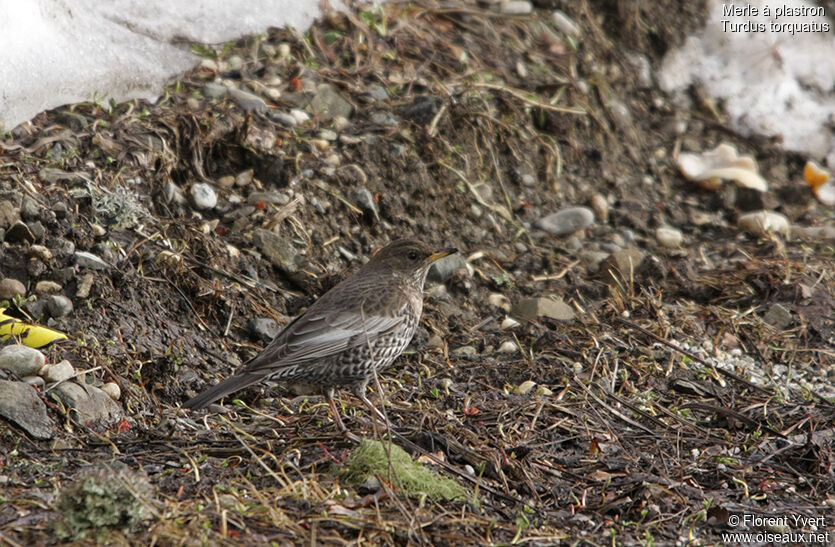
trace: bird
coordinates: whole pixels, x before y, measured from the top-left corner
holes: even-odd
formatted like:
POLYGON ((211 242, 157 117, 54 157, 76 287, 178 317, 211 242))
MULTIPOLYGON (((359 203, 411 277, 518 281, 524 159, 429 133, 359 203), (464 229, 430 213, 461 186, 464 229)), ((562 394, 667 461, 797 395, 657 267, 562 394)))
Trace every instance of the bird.
POLYGON ((458 252, 455 248, 436 249, 421 241, 409 238, 396 240, 373 253, 369 261, 352 275, 329 290, 297 317, 285 326, 263 350, 243 365, 237 373, 185 402, 182 409, 201 409, 223 397, 258 382, 269 381, 293 384, 300 383, 317 386, 326 398, 338 429, 346 431, 334 401, 335 387, 350 388, 361 401, 378 416, 382 416, 366 395, 367 385, 377 372, 391 365, 405 349, 415 334, 423 310, 423 289, 428 272, 433 263, 442 258, 458 252))

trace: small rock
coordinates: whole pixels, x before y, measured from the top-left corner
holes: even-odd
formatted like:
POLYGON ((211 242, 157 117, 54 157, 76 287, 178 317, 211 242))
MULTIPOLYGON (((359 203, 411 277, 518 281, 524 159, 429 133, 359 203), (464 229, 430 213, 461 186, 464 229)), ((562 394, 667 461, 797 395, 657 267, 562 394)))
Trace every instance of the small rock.
POLYGON ((204 85, 202 92, 205 97, 211 99, 216 99, 221 98, 225 96, 229 90, 226 86, 211 82, 204 85))
POLYGON ((578 253, 578 257, 588 272, 593 274, 599 271, 601 263, 609 257, 611 254, 603 251, 587 250, 583 250, 578 253))
POLYGON ((0 203, 0 228, 7 228, 13 225, 19 218, 19 213, 12 202, 3 199, 0 203))
POLYGON ((95 270, 103 270, 109 268, 109 264, 97 256, 91 253, 83 251, 76 251, 73 255, 75 263, 82 268, 87 268, 95 270))
POLYGON ((53 281, 46 280, 42 280, 37 283, 35 289, 35 293, 41 295, 51 295, 58 292, 63 288, 60 284, 53 281))
POLYGON ((497 351, 500 353, 508 353, 517 352, 518 348, 517 344, 513 341, 504 341, 500 346, 497 351))
POLYGON ((115 401, 119 400, 121 396, 121 391, 119 385, 113 382, 109 382, 102 385, 100 389, 112 399, 115 401))
POLYGON ((24 220, 35 220, 39 218, 41 210, 41 206, 34 199, 27 195, 22 198, 20 213, 24 220))
POLYGON ((120 406, 102 390, 94 386, 86 384, 81 385, 74 382, 64 382, 53 391, 67 406, 74 410, 78 418, 82 423, 99 422, 111 423, 123 417, 123 412, 120 406))
POLYGON ((371 192, 366 188, 358 188, 353 194, 353 199, 366 216, 374 218, 378 222, 380 218, 376 200, 371 192))
POLYGON ((456 253, 440 259, 433 263, 427 276, 427 280, 440 283, 445 281, 457 271, 461 269, 467 269, 467 263, 460 253, 456 253))
POLYGON ((56 202, 52 207, 52 209, 58 219, 64 219, 68 215, 69 209, 65 202, 56 202))
POLYGON ((617 285, 626 280, 631 280, 644 259, 644 255, 640 250, 631 248, 613 252, 600 266, 600 271, 606 283, 612 285, 617 285))
POLYGON ((251 192, 247 197, 247 204, 255 204, 260 201, 261 202, 278 205, 285 205, 290 202, 290 197, 285 193, 273 191, 267 192, 251 192))
POLYGON ((461 357, 466 356, 473 356, 477 354, 477 349, 473 346, 466 346, 461 346, 452 351, 453 355, 461 357))
POLYGON ((567 35, 578 39, 582 33, 581 29, 570 17, 560 10, 555 10, 552 15, 552 18, 555 26, 558 30, 567 35))
POLYGON ((290 110, 290 114, 295 120, 297 125, 301 125, 308 121, 309 121, 310 117, 307 113, 302 110, 294 108, 290 110))
POLYGON ((228 94, 244 111, 249 112, 265 113, 267 111, 268 107, 265 101, 261 98, 249 92, 240 89, 230 88, 228 94))
POLYGON ((539 317, 547 317, 558 320, 567 321, 574 319, 575 315, 573 309, 560 298, 556 297, 538 297, 536 298, 525 298, 520 300, 512 306, 511 314, 516 318, 530 321, 535 320, 539 317))
POLYGON ((330 146, 330 142, 326 140, 322 139, 315 138, 309 140, 309 143, 315 148, 320 151, 326 151, 330 146))
POLYGON ((436 334, 429 337, 426 346, 429 349, 443 349, 444 345, 444 340, 438 335, 436 334))
POLYGON ((574 207, 564 209, 539 219, 535 223, 536 227, 558 236, 570 234, 584 229, 590 226, 594 221, 594 214, 592 210, 585 207, 574 207))
POLYGON ((502 321, 501 326, 501 330, 507 330, 515 328, 519 326, 520 322, 513 318, 508 316, 502 321))
POLYGON ((50 364, 43 366, 39 373, 48 382, 60 382, 72 378, 75 374, 75 370, 69 360, 63 360, 56 364, 50 364))
POLYGON ((26 376, 21 378, 21 382, 22 381, 31 386, 41 388, 45 386, 45 380, 41 376, 37 375, 32 375, 30 376, 26 376))
POLYGON ((288 274, 293 274, 299 271, 300 255, 289 240, 281 237, 270 231, 262 229, 255 229, 253 236, 253 241, 258 248, 274 265, 278 267, 284 272, 288 274))
POLYGON ((19 426, 34 438, 41 439, 48 439, 52 437, 53 433, 52 423, 48 416, 46 407, 34 388, 25 383, 0 380, 0 415, 19 426))
POLYGON ((601 222, 605 222, 608 220, 609 212, 609 206, 608 201, 604 195, 600 193, 595 193, 590 200, 590 206, 595 215, 601 222))
POLYGON ((235 179, 235 185, 239 187, 243 187, 248 185, 252 182, 254 173, 254 169, 247 169, 238 174, 235 179))
POLYGON ((533 12, 533 5, 528 0, 510 0, 503 2, 500 6, 500 13, 507 15, 526 15, 533 12))
POLYGON ((398 119, 391 112, 385 111, 377 111, 371 114, 370 119, 371 123, 382 126, 387 127, 395 127, 398 123, 398 119))
POLYGON ((525 395, 531 391, 537 384, 536 382, 529 380, 523 382, 517 386, 513 390, 513 394, 520 395, 525 395))
POLYGON ((3 347, 0 351, 0 369, 11 371, 19 377, 23 377, 37 375, 44 365, 45 361, 45 356, 39 351, 33 348, 20 344, 14 344, 3 347))
POLYGON ((661 246, 671 249, 676 249, 680 247, 683 241, 683 235, 680 230, 669 227, 659 227, 656 231, 656 239, 661 246))
POLYGON ((106 229, 102 226, 98 224, 92 223, 90 227, 95 237, 102 238, 107 235, 106 229))
POLYGON ((652 69, 650 60, 648 56, 644 54, 631 52, 626 52, 626 60, 632 65, 638 85, 641 89, 648 89, 653 87, 652 69))
POLYGON ((9 278, 4 278, 0 283, 0 300, 10 300, 16 297, 24 297, 26 293, 26 288, 24 284, 17 279, 9 278))
POLYGON ((33 243, 36 241, 36 237, 30 229, 28 225, 21 221, 15 221, 6 232, 4 240, 10 243, 25 243, 23 242, 33 243))
POLYGON ((34 257, 41 261, 45 263, 53 258, 53 253, 46 247, 42 245, 31 245, 27 250, 27 256, 34 257))
POLYGON ((267 111, 267 117, 272 120, 286 127, 290 127, 291 128, 296 127, 299 123, 296 118, 290 114, 284 112, 273 110, 267 111))
POLYGON ((337 140, 338 136, 336 132, 332 130, 328 129, 323 129, 319 131, 318 136, 321 139, 332 142, 337 140))
POLYGON ((379 84, 372 84, 366 88, 365 92, 373 101, 377 102, 386 101, 389 97, 388 92, 385 87, 379 84))
POLYGON ((257 341, 264 343, 268 343, 279 333, 280 328, 277 322, 271 318, 252 318, 247 325, 251 336, 257 341))
POLYGON ((216 192, 208 183, 193 183, 191 189, 191 200, 195 208, 202 210, 212 209, 217 205, 218 199, 216 192))
POLYGON ((76 297, 80 299, 85 299, 89 297, 92 286, 94 279, 93 273, 87 273, 82 276, 77 286, 76 297))
POLYGON ((740 228, 753 235, 763 236, 773 232, 779 234, 788 235, 790 228, 788 218, 782 214, 771 211, 761 211, 750 213, 740 216, 737 223, 740 228))
POLYGON ((47 308, 50 314, 54 318, 60 318, 69 315, 73 310, 73 305, 71 300, 67 297, 63 295, 52 295, 47 302, 47 308))
POLYGON ((763 316, 763 320, 778 330, 784 330, 792 323, 792 316, 790 311, 782 304, 776 303, 770 307, 766 314, 763 316))
POLYGON ((329 84, 321 84, 317 89, 316 93, 311 101, 310 106, 311 111, 322 121, 329 121, 338 115, 349 119, 353 111, 353 107, 334 87, 329 84))
POLYGON ((548 388, 544 386, 538 386, 536 391, 537 395, 546 396, 548 396, 553 395, 553 391, 548 388))
POLYGON ((511 304, 509 300, 505 295, 498 293, 491 293, 488 297, 488 303, 507 312, 509 312, 511 308, 511 304))
POLYGON ((167 204, 168 203, 174 203, 180 205, 185 205, 187 201, 182 189, 177 185, 171 181, 168 181, 164 187, 163 192, 163 196, 167 204))

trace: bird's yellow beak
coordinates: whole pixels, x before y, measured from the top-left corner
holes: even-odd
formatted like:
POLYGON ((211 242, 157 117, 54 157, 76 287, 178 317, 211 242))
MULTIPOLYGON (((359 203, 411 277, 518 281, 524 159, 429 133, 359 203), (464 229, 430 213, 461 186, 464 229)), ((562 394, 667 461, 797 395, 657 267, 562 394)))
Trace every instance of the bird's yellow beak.
POLYGON ((458 252, 458 249, 454 248, 443 248, 432 254, 425 259, 426 263, 430 264, 440 259, 450 255, 458 252))

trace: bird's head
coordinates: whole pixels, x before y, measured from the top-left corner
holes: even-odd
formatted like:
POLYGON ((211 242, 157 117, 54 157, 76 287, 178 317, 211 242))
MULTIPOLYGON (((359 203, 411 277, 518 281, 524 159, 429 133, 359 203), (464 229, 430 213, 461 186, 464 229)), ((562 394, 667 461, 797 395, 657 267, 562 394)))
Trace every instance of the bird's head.
POLYGON ((386 269, 404 277, 420 276, 423 278, 431 265, 439 259, 458 252, 456 248, 448 248, 436 249, 420 241, 409 239, 399 239, 376 251, 368 263, 368 267, 386 269))

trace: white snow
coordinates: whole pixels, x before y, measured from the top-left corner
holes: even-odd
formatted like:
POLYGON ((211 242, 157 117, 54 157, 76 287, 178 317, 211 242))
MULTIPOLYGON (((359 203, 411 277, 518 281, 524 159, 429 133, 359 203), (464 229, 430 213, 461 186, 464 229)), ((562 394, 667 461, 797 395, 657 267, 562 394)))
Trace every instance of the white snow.
POLYGON ((318 0, 145 0, 138 2, 127 0, 0 0, 0 128, 11 129, 42 111, 65 104, 109 98, 121 101, 137 98, 156 100, 166 83, 195 64, 200 60, 189 51, 189 43, 219 43, 249 34, 263 32, 269 27, 290 26, 304 31, 319 14, 318 0))
POLYGON ((800 8, 809 7, 816 9, 816 5, 798 0, 726 2, 714 0, 710 3, 707 24, 699 36, 690 36, 680 49, 669 53, 663 61, 658 83, 665 91, 678 93, 680 99, 691 84, 700 83, 710 95, 723 101, 733 127, 744 134, 756 133, 772 137, 781 136, 784 149, 805 153, 819 159, 828 156, 829 167, 835 167, 835 139, 832 128, 835 114, 835 22, 823 16, 805 15, 776 17, 774 10, 778 7, 800 8), (735 17, 722 13, 731 5, 742 7, 748 4, 757 9, 757 15, 735 17), (804 32, 774 32, 771 25, 774 21, 779 24, 792 23, 811 25, 804 32), (731 32, 730 23, 739 24, 747 22, 763 24, 764 32, 731 32), (828 24, 829 32, 813 32, 812 28, 822 29, 828 24), (762 12, 767 5, 772 9, 770 17, 762 12))

